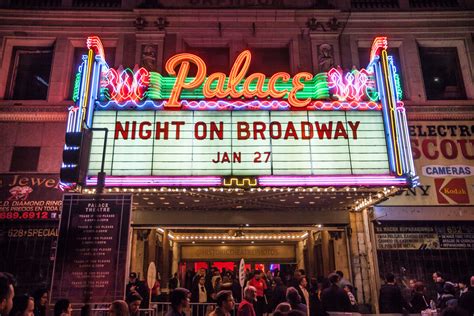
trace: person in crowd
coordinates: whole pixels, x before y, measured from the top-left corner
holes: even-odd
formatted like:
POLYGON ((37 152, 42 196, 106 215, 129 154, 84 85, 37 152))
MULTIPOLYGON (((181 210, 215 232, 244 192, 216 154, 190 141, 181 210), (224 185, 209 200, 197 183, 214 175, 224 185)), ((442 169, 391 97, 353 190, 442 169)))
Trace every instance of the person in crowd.
POLYGON ((194 288, 193 287, 193 279, 195 275, 194 271, 190 269, 189 268, 186 272, 185 277, 185 288, 190 289, 194 288))
POLYGON ((13 307, 13 298, 15 294, 14 287, 14 279, 12 275, 8 273, 4 272, 0 272, 0 316, 8 316, 10 312, 13 307))
POLYGON ((308 314, 308 309, 306 305, 302 303, 302 301, 301 297, 296 288, 292 287, 287 288, 286 299, 288 303, 289 303, 293 311, 294 310, 298 310, 304 313, 304 315, 310 316, 308 314))
POLYGON ((197 303, 205 303, 209 302, 209 294, 207 291, 205 284, 205 277, 201 275, 198 282, 195 286, 191 291, 191 301, 197 303))
POLYGON ((273 311, 280 303, 282 303, 286 301, 286 294, 287 288, 283 283, 282 279, 280 277, 276 277, 274 278, 275 286, 273 292, 272 291, 271 303, 270 305, 273 311))
POLYGON ((351 307, 351 311, 353 312, 357 312, 358 310, 357 302, 353 293, 353 289, 352 285, 348 284, 345 284, 343 288, 343 289, 346 293, 350 301, 351 307))
POLYGON ((386 283, 380 288, 379 301, 380 313, 403 313, 404 306, 408 311, 409 309, 408 304, 403 298, 400 287, 395 283, 395 277, 393 273, 387 273, 385 279, 386 283))
POLYGON ((211 281, 212 287, 214 291, 215 291, 217 284, 218 280, 222 280, 221 275, 218 269, 214 269, 213 271, 213 275, 211 281))
POLYGON ((66 299, 60 299, 55 303, 54 310, 54 316, 71 316, 72 314, 72 307, 70 301, 66 299))
POLYGON ((434 288, 436 295, 436 299, 438 300, 443 293, 443 289, 444 285, 445 282, 444 277, 441 272, 437 271, 432 274, 432 278, 434 283, 434 288))
POLYGON ((425 287, 422 281, 417 281, 414 287, 414 291, 410 302, 411 308, 411 312, 414 313, 422 313, 420 312, 429 308, 429 300, 425 295, 425 287))
POLYGON ((159 301, 161 293, 161 285, 160 278, 157 277, 155 280, 154 284, 151 290, 152 299, 150 300, 154 302, 159 301))
POLYGON ((115 300, 111 305, 109 309, 109 316, 129 316, 129 308, 126 302, 122 300, 115 300))
POLYGON ((34 307, 35 305, 34 311, 34 315, 37 316, 46 316, 46 312, 48 304, 48 290, 44 288, 35 291, 34 296, 33 294, 34 300, 34 307))
POLYGON ((467 277, 463 277, 465 278, 461 278, 457 283, 458 292, 456 293, 456 297, 459 298, 466 293, 467 293, 468 289, 468 287, 469 281, 467 277))
POLYGON ((179 282, 178 273, 174 273, 172 277, 169 280, 169 287, 170 291, 172 291, 177 288, 178 288, 179 284, 179 282))
POLYGON ((139 310, 142 303, 143 299, 138 293, 133 293, 128 296, 127 295, 126 301, 128 305, 129 311, 129 315, 132 316, 136 316, 140 314, 140 312, 139 310))
POLYGON ((469 286, 467 292, 466 292, 459 298, 458 303, 459 307, 460 307, 467 311, 469 315, 474 315, 474 276, 471 276, 469 283, 469 286))
POLYGON ((239 281, 235 276, 234 274, 230 274, 231 281, 232 285, 231 290, 234 298, 236 302, 240 302, 240 301, 242 297, 242 288, 240 285, 239 281))
POLYGON ((311 315, 320 316, 326 316, 326 313, 323 308, 321 300, 322 292, 327 288, 331 285, 330 284, 328 279, 323 277, 318 277, 315 281, 316 284, 310 289, 311 299, 313 303, 312 304, 313 308, 310 311, 311 315))
POLYGON ((214 281, 213 293, 212 297, 215 301, 217 293, 221 290, 222 284, 222 279, 221 277, 217 277, 214 281))
POLYGON ((326 312, 350 312, 352 308, 349 298, 345 291, 341 289, 338 285, 339 281, 339 276, 333 272, 329 277, 330 286, 328 288, 324 289, 321 295, 321 299, 322 309, 326 312))
MULTIPOLYGON (((205 284, 205 277, 200 275, 199 282, 191 291, 191 301, 195 303, 206 303, 210 302, 210 294, 207 290, 205 284)), ((194 305, 193 308, 193 314, 200 316, 206 315, 205 314, 206 310, 206 306, 204 305, 194 305)))
POLYGON ((442 310, 448 307, 448 303, 451 301, 457 301, 457 299, 455 295, 456 294, 456 290, 454 284, 450 282, 445 282, 443 286, 443 290, 438 300, 437 308, 441 309, 442 310))
POLYGON ((142 297, 141 306, 139 307, 143 308, 147 308, 148 307, 149 299, 149 290, 147 286, 143 281, 139 280, 139 279, 136 272, 131 272, 129 275, 129 282, 126 287, 126 297, 127 297, 132 294, 137 294, 142 297))
POLYGON ((289 303, 283 302, 281 303, 279 303, 275 308, 273 312, 273 316, 287 316, 291 309, 291 305, 289 303))
POLYGON ((302 275, 300 278, 298 286, 296 289, 297 289, 299 296, 300 294, 302 304, 306 305, 307 311, 306 310, 307 315, 310 315, 310 297, 309 293, 307 289, 308 283, 305 275, 302 275))
POLYGON ((379 300, 380 313, 394 313, 398 314, 403 313, 403 307, 407 306, 407 304, 403 298, 402 292, 398 286, 395 282, 395 277, 392 273, 388 273, 385 277, 385 282, 380 289, 379 300))
POLYGON ((257 271, 256 271, 254 276, 248 283, 248 285, 253 286, 257 290, 255 306, 255 310, 256 316, 262 316, 265 311, 266 305, 265 297, 264 296, 264 292, 267 286, 265 281, 262 277, 263 272, 259 270, 257 271))
POLYGON ((217 293, 216 298, 216 304, 217 306, 215 310, 208 315, 210 316, 230 316, 233 310, 235 305, 235 301, 232 295, 232 291, 225 290, 217 293))
POLYGON ((176 288, 175 290, 170 293, 170 299, 171 307, 169 310, 166 314, 166 316, 186 316, 185 312, 189 307, 190 299, 190 295, 191 295, 190 291, 184 288, 176 288))
POLYGON ((13 307, 10 312, 8 316, 33 316, 34 314, 34 298, 27 295, 23 295, 19 296, 15 296, 13 299, 13 307))
POLYGON ((416 279, 409 279, 407 285, 406 282, 402 281, 402 284, 405 285, 402 289, 402 295, 405 301, 407 302, 411 302, 412 299, 415 292, 415 289, 416 279))
POLYGON ((213 289, 208 286, 208 281, 206 271, 204 268, 200 268, 196 274, 194 276, 192 280, 192 283, 191 290, 197 286, 201 277, 204 277, 206 286, 206 290, 209 290, 213 289))
POLYGON ((338 284, 341 289, 342 289, 347 285, 352 285, 349 280, 345 279, 342 271, 339 270, 335 272, 339 277, 339 282, 338 284))
POLYGON ((256 313, 253 305, 256 300, 257 293, 257 289, 255 287, 251 286, 247 286, 244 290, 244 298, 240 304, 239 305, 237 313, 237 316, 256 316, 256 313))

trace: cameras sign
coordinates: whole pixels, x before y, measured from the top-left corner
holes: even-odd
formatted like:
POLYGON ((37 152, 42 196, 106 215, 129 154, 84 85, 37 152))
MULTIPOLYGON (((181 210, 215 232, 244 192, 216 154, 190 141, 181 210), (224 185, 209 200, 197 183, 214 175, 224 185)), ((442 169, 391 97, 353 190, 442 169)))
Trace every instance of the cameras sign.
MULTIPOLYGON (((286 175, 389 174, 387 147, 381 111, 354 112, 311 112, 307 111, 281 112, 260 111, 246 112, 212 111, 97 111, 94 116, 93 127, 108 128, 110 132, 107 140, 106 173, 113 176, 139 175, 143 176, 162 175, 209 175, 232 176, 257 175, 286 175)), ((103 135, 97 133, 93 138, 89 169, 91 175, 96 174, 100 168, 102 153, 103 135)))

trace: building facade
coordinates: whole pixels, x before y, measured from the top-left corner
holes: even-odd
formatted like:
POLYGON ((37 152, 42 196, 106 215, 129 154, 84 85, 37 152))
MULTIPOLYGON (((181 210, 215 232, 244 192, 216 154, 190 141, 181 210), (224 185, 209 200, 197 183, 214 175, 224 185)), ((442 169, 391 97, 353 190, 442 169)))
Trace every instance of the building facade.
MULTIPOLYGON (((364 189, 352 194, 334 188, 303 192, 287 191, 284 195, 272 196, 273 191, 255 190, 255 196, 245 195, 245 200, 237 191, 228 196, 212 190, 183 193, 134 191, 133 231, 130 268, 144 276, 149 261, 155 261, 164 281, 175 271, 184 276, 187 270, 214 264, 232 268, 244 254, 253 268, 271 269, 273 263, 282 269, 303 268, 313 278, 341 269, 358 289, 358 302, 376 307, 381 274, 391 271, 403 278, 417 278, 427 281, 434 270, 443 270, 454 278, 472 274, 474 247, 472 234, 474 227, 473 191, 474 143, 473 24, 472 3, 463 0, 273 1, 62 1, 2 1, 0 13, 1 61, 0 80, 0 121, 2 135, 0 173, 4 174, 2 190, 9 191, 15 175, 32 179, 58 175, 61 166, 68 107, 74 104, 76 72, 87 49, 84 40, 93 34, 101 37, 108 66, 120 69, 146 69, 164 74, 165 62, 176 53, 186 52, 198 55, 206 62, 209 72, 228 72, 239 53, 247 49, 252 52, 251 72, 260 72, 268 76, 281 70, 293 74, 303 71, 314 73, 326 72, 337 65, 346 70, 367 67, 373 38, 382 35, 389 38, 389 50, 398 69, 412 142, 412 149, 421 184, 373 206, 384 198, 385 189, 377 191, 364 189), (414 268, 410 267, 411 257, 421 255, 414 268), (232 244, 232 237, 243 237, 241 242, 232 244)), ((23 275, 23 286, 49 285, 56 233, 17 237, 19 232, 44 227, 54 230, 58 217, 48 214, 47 222, 35 217, 16 221, 3 221, 1 242, 10 249, 0 268, 23 275), (41 262, 30 265, 27 274, 13 267, 22 247, 31 250, 21 254, 22 262, 41 262)), ((33 180, 31 187, 40 186, 42 182, 33 180)))

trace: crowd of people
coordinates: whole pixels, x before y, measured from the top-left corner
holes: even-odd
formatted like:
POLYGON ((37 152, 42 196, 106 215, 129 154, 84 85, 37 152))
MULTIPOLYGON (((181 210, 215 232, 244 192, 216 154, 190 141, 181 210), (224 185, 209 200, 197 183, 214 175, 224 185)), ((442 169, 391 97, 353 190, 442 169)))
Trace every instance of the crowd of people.
POLYGON ((379 297, 380 313, 403 313, 407 312, 414 313, 420 313, 426 310, 438 310, 447 316, 449 315, 470 316, 474 315, 474 276, 467 277, 456 282, 447 281, 441 272, 433 272, 432 279, 431 288, 427 289, 425 285, 422 281, 414 279, 408 280, 408 284, 402 288, 397 284, 394 274, 388 273, 385 278, 385 284, 381 286, 379 297))
MULTIPOLYGON (((170 291, 165 300, 171 305, 165 316, 184 316, 190 312, 195 316, 263 316, 267 314, 277 316, 314 316, 325 315, 329 312, 358 312, 358 305, 354 288, 341 271, 332 272, 327 278, 312 278, 308 280, 303 270, 297 270, 290 274, 281 275, 278 270, 264 272, 260 271, 247 271, 244 292, 233 271, 213 269, 209 270, 201 269, 195 274, 189 274, 181 286, 177 274, 172 277, 169 285, 170 291)), ((428 290, 421 281, 412 279, 407 282, 398 282, 393 274, 387 274, 379 294, 379 303, 380 313, 419 313, 437 310, 444 316, 463 316, 474 315, 474 276, 454 283, 446 280, 440 272, 435 272, 428 290)), ((14 279, 9 273, 0 273, 0 316, 47 316, 48 300, 48 292, 45 288, 35 291, 33 296, 27 295, 15 295, 14 279)), ((144 282, 139 280, 136 273, 131 273, 126 289, 126 301, 118 300, 111 303, 108 309, 109 316, 139 316, 144 309, 148 307, 150 291, 153 299, 163 300, 158 279, 151 291, 144 282)), ((66 299, 61 299, 54 304, 54 316, 72 316, 71 303, 66 299)), ((81 310, 81 316, 87 316, 91 314, 90 306, 85 304, 81 310)))

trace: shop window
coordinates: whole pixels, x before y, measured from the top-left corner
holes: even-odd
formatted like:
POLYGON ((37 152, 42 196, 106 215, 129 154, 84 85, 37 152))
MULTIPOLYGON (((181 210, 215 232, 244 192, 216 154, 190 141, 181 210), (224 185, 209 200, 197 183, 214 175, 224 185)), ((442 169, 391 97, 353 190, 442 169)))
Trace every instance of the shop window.
POLYGON ((465 99, 466 97, 459 60, 457 52, 457 48, 453 47, 444 48, 420 47, 419 50, 422 69, 426 95, 428 100, 442 100, 465 99))
POLYGON ((53 48, 42 48, 16 47, 13 50, 10 74, 9 90, 7 97, 14 100, 46 100, 48 92, 52 62, 53 52, 53 48))
POLYGON ((277 72, 287 72, 291 74, 289 47, 278 47, 276 48, 250 48, 252 55, 252 59, 248 73, 248 74, 257 72, 261 72, 267 76, 270 76, 277 72))
MULTIPOLYGON (((185 51, 188 53, 194 54, 198 56, 203 59, 206 64, 207 68, 207 75, 215 72, 219 72, 228 73, 230 69, 229 64, 229 58, 230 54, 229 47, 194 47, 186 45, 185 51)), ((188 77, 194 77, 196 74, 196 70, 197 70, 195 66, 191 66, 188 77)))
MULTIPOLYGON (((88 54, 88 49, 84 47, 75 47, 74 52, 72 63, 72 69, 71 76, 69 82, 68 99, 72 99, 74 89, 75 79, 79 67, 82 62, 82 56, 88 54)), ((106 60, 109 67, 114 67, 115 55, 115 47, 108 47, 103 49, 104 51, 106 60)))
POLYGON ((10 168, 10 172, 33 171, 37 171, 39 159, 40 151, 40 147, 14 147, 10 168))

